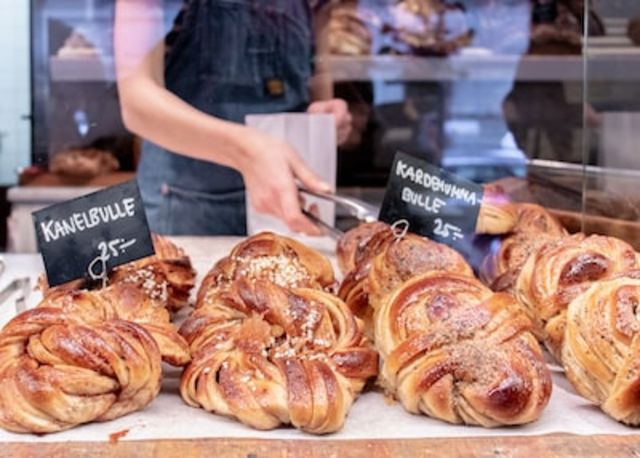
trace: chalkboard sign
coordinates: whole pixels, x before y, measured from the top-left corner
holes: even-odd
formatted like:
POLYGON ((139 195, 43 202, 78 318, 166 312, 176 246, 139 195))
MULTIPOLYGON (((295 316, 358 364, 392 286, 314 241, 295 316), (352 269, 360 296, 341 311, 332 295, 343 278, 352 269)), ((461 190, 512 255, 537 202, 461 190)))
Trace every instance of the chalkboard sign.
POLYGON ((395 156, 379 217, 382 221, 392 224, 400 220, 407 220, 410 231, 451 246, 463 252, 467 252, 474 234, 483 194, 483 190, 481 186, 438 168, 421 159, 399 152, 395 156))
POLYGON ((93 279, 105 278, 108 271, 119 265, 154 254, 153 245, 136 179, 82 197, 51 206, 33 213, 38 245, 43 257, 49 284, 55 286, 78 278, 87 277, 93 279))

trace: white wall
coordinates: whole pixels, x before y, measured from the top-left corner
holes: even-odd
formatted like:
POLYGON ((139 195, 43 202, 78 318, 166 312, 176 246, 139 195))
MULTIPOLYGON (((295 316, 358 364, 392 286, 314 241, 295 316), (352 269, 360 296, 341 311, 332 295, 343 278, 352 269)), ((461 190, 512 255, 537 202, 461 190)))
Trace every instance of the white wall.
POLYGON ((29 25, 29 0, 0 0, 0 186, 16 183, 16 168, 28 165, 31 159, 31 141, 30 122, 22 117, 30 115, 30 48, 29 25))

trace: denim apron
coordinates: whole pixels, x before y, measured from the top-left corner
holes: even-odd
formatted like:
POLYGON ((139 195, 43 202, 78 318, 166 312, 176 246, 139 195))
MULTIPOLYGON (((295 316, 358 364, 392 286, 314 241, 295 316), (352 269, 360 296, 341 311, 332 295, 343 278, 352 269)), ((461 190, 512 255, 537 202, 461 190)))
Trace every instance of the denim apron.
MULTIPOLYGON (((183 14, 181 27, 165 58, 165 82, 167 89, 194 107, 210 115, 242 124, 246 114, 304 110, 309 101, 308 83, 312 70, 313 44, 311 8, 306 0, 189 0, 183 14)), ((144 142, 138 172, 138 180, 151 230, 162 234, 183 235, 242 235, 246 233, 245 191, 242 177, 236 170, 213 163, 192 159, 164 149, 150 142, 144 142)), ((215 150, 217 144, 211 143, 211 151, 215 150)))

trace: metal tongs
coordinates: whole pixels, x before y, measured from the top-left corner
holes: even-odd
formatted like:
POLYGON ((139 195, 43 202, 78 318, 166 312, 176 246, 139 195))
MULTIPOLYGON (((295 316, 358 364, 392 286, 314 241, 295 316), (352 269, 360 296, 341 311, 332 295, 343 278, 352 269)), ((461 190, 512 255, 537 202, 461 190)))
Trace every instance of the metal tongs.
MULTIPOLYGON (((372 222, 377 220, 379 209, 373 205, 356 198, 340 196, 336 194, 316 192, 305 188, 299 187, 299 192, 307 195, 331 202, 345 209, 349 215, 361 222, 372 222)), ((303 214, 315 223, 327 231, 328 235, 333 238, 338 239, 344 235, 344 232, 325 222, 307 210, 303 209, 303 214)))

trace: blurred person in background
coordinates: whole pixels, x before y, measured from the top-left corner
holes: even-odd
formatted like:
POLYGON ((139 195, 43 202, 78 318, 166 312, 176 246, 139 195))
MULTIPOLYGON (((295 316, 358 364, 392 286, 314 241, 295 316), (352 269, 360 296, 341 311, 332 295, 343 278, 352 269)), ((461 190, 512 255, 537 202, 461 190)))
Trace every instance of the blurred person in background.
MULTIPOLYGON (((582 137, 580 133, 583 126, 583 110, 586 110, 586 120, 590 126, 594 127, 600 124, 600 115, 588 104, 584 104, 580 96, 571 96, 570 94, 582 95, 582 85, 580 81, 555 81, 535 82, 516 79, 511 91, 503 102, 503 109, 506 122, 520 149, 524 151, 528 157, 579 163, 583 161, 582 137)), ((580 0, 532 0, 530 41, 527 55, 580 56, 582 52, 584 25, 584 2, 580 0)), ((588 36, 602 36, 605 32, 603 23, 595 11, 589 10, 588 36)))
POLYGON ((629 21, 627 29, 627 35, 634 45, 640 46, 640 14, 635 15, 637 16, 632 17, 629 21))
POLYGON ((183 0, 167 34, 166 0, 117 0, 114 37, 118 86, 124 122, 130 130, 145 139, 138 171, 138 179, 151 229, 160 233, 199 235, 227 234, 242 235, 246 232, 245 191, 255 210, 281 218, 294 231, 318 236, 320 230, 302 214, 296 181, 315 191, 331 192, 331 186, 321 181, 304 163, 290 145, 241 124, 247 114, 304 111, 312 113, 329 113, 335 116, 338 141, 345 142, 351 128, 351 117, 344 101, 333 98, 332 82, 321 61, 314 66, 314 55, 326 52, 328 8, 322 1, 294 0, 183 0))

